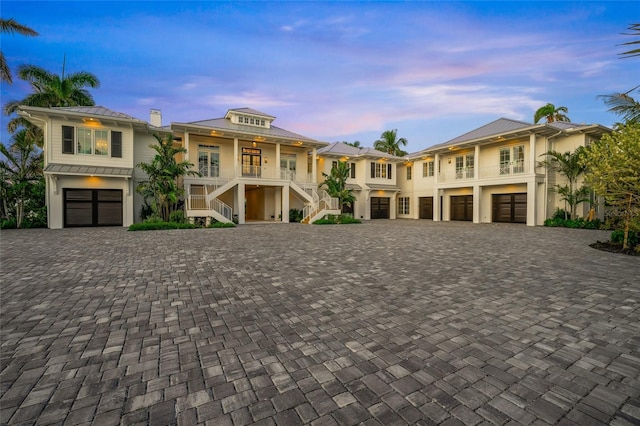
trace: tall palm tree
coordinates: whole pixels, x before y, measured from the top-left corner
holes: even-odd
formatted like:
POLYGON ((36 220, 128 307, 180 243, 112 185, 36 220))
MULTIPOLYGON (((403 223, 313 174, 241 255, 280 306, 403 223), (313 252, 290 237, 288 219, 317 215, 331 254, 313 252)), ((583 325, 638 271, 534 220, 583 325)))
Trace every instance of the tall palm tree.
POLYGON ((555 185, 555 191, 561 195, 563 201, 566 201, 571 210, 571 219, 576 219, 577 204, 587 201, 588 190, 583 187, 577 188, 577 179, 585 172, 586 168, 582 160, 585 154, 585 147, 579 146, 573 153, 569 152, 561 153, 557 151, 551 150, 545 153, 546 159, 538 164, 539 167, 544 167, 548 169, 559 173, 567 178, 568 185, 555 185))
MULTIPOLYGON (((621 33, 625 35, 640 36, 640 23, 636 23, 629 25, 628 30, 632 31, 632 33, 621 33)), ((640 48, 636 48, 619 54, 624 57, 640 56, 640 48)), ((623 46, 627 46, 636 45, 640 44, 640 39, 620 44, 623 46)))
MULTIPOLYGON (((92 96, 88 91, 87 87, 96 88, 100 86, 100 81, 96 76, 88 72, 82 71, 66 75, 64 73, 64 65, 61 77, 38 66, 32 65, 24 65, 18 68, 18 73, 19 78, 30 83, 33 90, 32 94, 19 101, 9 101, 4 108, 5 115, 9 115, 15 112, 20 105, 43 107, 88 106, 96 105, 92 96)), ((16 130, 18 126, 25 123, 17 117, 8 122, 8 129, 11 133, 16 130)))
POLYGON ((393 155, 398 156, 403 156, 407 155, 407 152, 402 150, 399 146, 406 146, 408 142, 406 138, 397 138, 397 129, 390 130, 384 131, 381 135, 380 139, 374 142, 374 149, 393 155))
POLYGON ((534 123, 538 123, 542 118, 546 118, 546 122, 549 123, 556 121, 570 122, 569 117, 565 115, 568 111, 568 107, 562 106, 556 107, 554 104, 548 103, 544 106, 535 111, 534 118, 534 123))
MULTIPOLYGON (((0 33, 5 34, 10 34, 17 33, 26 36, 37 36, 38 34, 36 31, 26 26, 19 23, 14 18, 6 19, 0 18, 0 33)), ((12 78, 10 70, 6 62, 3 52, 0 49, 0 80, 12 84, 12 78)))
POLYGON ((639 88, 640 86, 637 86, 632 89, 624 93, 615 93, 608 95, 601 95, 599 96, 609 108, 608 111, 616 114, 622 116, 624 122, 630 123, 635 122, 640 123, 640 102, 633 98, 629 93, 639 88))

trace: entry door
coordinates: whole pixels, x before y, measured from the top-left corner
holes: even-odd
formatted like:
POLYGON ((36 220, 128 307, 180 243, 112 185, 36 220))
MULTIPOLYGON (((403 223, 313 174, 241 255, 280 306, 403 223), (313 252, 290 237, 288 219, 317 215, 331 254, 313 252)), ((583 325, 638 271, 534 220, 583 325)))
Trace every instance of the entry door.
POLYGON ((433 219, 433 197, 419 197, 419 219, 433 219))
POLYGON ((64 189, 64 227, 71 227, 96 226, 123 226, 122 211, 123 207, 122 190, 102 190, 80 189, 64 189))
POLYGON ((261 175, 261 154, 246 153, 242 153, 242 172, 243 176, 251 177, 249 176, 260 177, 261 175))
POLYGON ((390 198, 386 197, 371 197, 371 219, 390 219, 390 198))
POLYGON ((472 221, 473 217, 473 195, 464 195, 462 196, 451 196, 450 200, 451 202, 451 220, 468 221, 472 221))

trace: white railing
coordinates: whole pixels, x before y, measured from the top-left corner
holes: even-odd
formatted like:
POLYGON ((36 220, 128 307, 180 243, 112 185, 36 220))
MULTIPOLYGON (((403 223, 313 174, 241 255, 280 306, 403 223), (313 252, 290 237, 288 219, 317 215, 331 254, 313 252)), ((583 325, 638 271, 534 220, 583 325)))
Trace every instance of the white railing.
POLYGON ((485 167, 479 168, 479 177, 482 178, 503 177, 507 177, 513 175, 519 175, 529 173, 529 165, 523 161, 516 161, 507 163, 485 167))
POLYGON ((192 210, 206 210, 207 208, 206 197, 205 195, 188 195, 187 198, 187 209, 192 210))
POLYGON ((232 215, 233 217, 232 208, 215 197, 211 202, 211 209, 219 213, 229 220, 232 221, 232 215))

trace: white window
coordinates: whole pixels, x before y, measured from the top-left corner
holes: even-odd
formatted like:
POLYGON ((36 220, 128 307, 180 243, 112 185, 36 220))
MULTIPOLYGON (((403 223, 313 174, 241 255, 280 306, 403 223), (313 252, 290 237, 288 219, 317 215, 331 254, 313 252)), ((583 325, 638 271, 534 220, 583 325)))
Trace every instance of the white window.
POLYGON ((198 150, 198 170, 202 175, 204 177, 219 177, 219 147, 215 146, 203 145, 199 145, 198 150))
POLYGON ((77 128, 77 134, 76 153, 84 155, 98 155, 105 156, 109 155, 109 134, 108 130, 95 130, 87 128, 77 128))
POLYGON ((474 178, 474 154, 469 154, 462 156, 458 156, 455 158, 456 174, 456 179, 470 178, 474 178))
POLYGON ((407 166, 407 173, 406 178, 407 180, 411 180, 412 178, 412 166, 407 166))
POLYGON ((509 174, 524 173, 524 145, 519 145, 511 148, 507 147, 499 149, 499 159, 500 163, 499 174, 504 175, 509 174))
POLYGON ((410 198, 408 197, 401 197, 399 198, 398 209, 398 214, 403 215, 409 215, 410 213, 410 198))
POLYGON ((281 170, 283 170, 291 172, 295 175, 297 166, 297 159, 296 154, 281 154, 280 161, 280 166, 281 170))
POLYGON ((380 163, 376 162, 376 163, 371 162, 371 178, 392 179, 392 164, 380 163))
POLYGON ((108 130, 95 130, 95 155, 102 155, 107 156, 109 153, 108 130))
POLYGON ((423 177, 433 177, 434 175, 434 163, 433 161, 423 162, 423 177))
POLYGON ((77 148, 76 150, 77 154, 81 154, 92 155, 92 133, 91 129, 83 128, 77 128, 77 148))

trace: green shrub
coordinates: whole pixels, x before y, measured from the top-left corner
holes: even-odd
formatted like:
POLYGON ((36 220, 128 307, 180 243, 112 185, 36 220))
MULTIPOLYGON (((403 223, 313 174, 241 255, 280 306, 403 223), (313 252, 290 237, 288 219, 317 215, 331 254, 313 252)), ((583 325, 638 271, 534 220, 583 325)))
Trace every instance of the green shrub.
POLYGON ((338 224, 354 224, 361 223, 361 221, 352 217, 351 215, 328 215, 324 218, 322 218, 313 222, 313 224, 317 225, 338 224))
POLYGON ((175 210, 177 211, 172 211, 169 216, 169 222, 180 223, 186 223, 187 221, 183 210, 175 210))
POLYGON ((565 220, 565 218, 570 218, 571 216, 569 212, 561 208, 556 208, 556 209, 551 219, 560 219, 565 220))
POLYGON ((303 218, 303 211, 298 209, 293 208, 289 210, 289 221, 292 222, 301 222, 303 218))
POLYGON ((139 231, 156 230, 179 229, 191 229, 200 228, 197 225, 188 223, 162 222, 164 221, 146 221, 141 223, 133 224, 127 229, 130 231, 139 231))
POLYGON ((237 226, 233 223, 223 222, 216 221, 214 221, 207 227, 210 228, 233 228, 237 226))
POLYGON ((591 221, 587 221, 583 218, 571 219, 566 220, 562 218, 555 218, 546 219, 543 226, 554 227, 562 227, 580 229, 600 229, 602 225, 601 221, 597 219, 591 221))
MULTIPOLYGON (((623 244, 624 238, 624 230, 619 229, 613 231, 610 238, 612 243, 623 244)), ((629 247, 634 247, 638 245, 638 232, 630 229, 628 237, 628 243, 629 247)))

